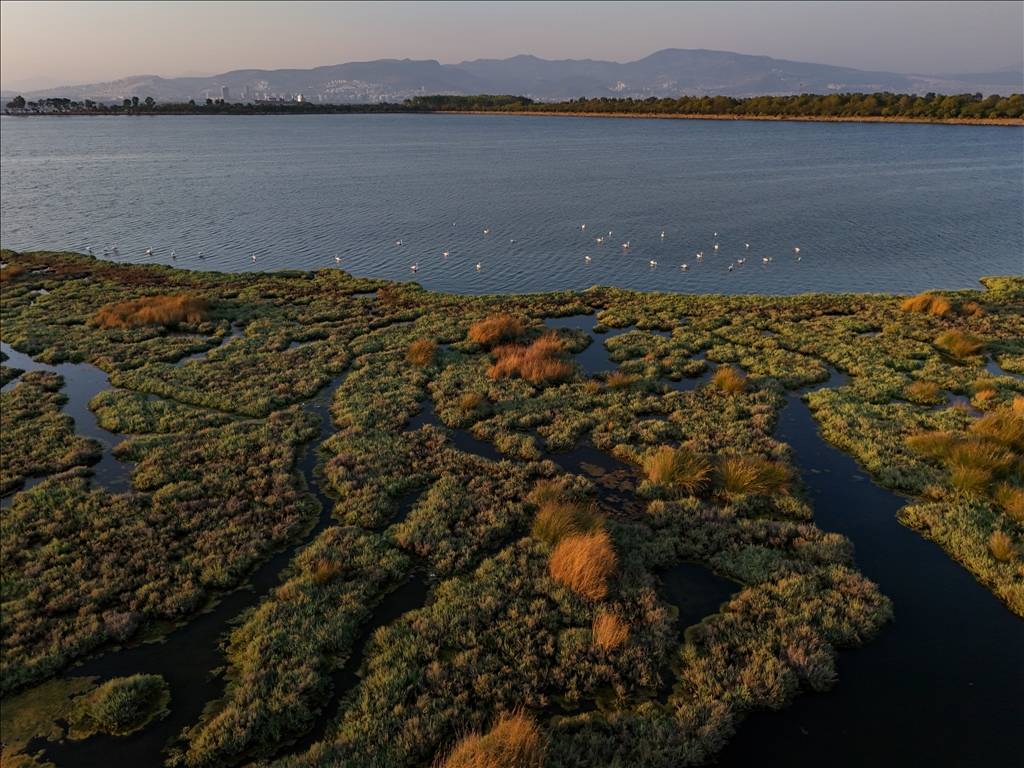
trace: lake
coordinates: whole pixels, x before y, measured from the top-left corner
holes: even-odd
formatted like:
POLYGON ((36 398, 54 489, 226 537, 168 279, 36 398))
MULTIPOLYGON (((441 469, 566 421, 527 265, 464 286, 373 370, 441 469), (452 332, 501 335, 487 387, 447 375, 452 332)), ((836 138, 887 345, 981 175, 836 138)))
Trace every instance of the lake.
POLYGON ((785 294, 812 291, 916 292, 928 288, 972 288, 980 276, 1024 272, 1024 130, 1013 128, 929 125, 742 122, 454 115, 326 115, 322 116, 2 118, 0 135, 1 243, 10 249, 92 249, 96 256, 226 271, 322 268, 337 265, 359 276, 416 281, 431 289, 465 293, 523 292, 608 285, 646 290, 785 294))

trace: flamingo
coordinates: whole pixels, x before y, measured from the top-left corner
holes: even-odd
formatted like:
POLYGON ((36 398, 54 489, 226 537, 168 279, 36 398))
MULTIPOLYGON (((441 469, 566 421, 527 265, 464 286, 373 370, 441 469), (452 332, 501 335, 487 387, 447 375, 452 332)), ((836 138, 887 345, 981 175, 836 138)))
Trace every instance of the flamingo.
POLYGON ((176 260, 176 254, 174 250, 171 250, 170 255, 170 256, 172 260, 176 260))
POLYGON ((587 226, 585 223, 580 226, 581 231, 585 231, 587 226))
POLYGON ((251 254, 251 259, 254 264, 257 260, 257 257, 254 251, 251 254))
POLYGON ((395 241, 395 245, 398 246, 402 246, 403 244, 403 240, 399 239, 395 241))
POLYGON ((728 271, 730 272, 734 271, 734 265, 730 264, 728 267, 728 271))

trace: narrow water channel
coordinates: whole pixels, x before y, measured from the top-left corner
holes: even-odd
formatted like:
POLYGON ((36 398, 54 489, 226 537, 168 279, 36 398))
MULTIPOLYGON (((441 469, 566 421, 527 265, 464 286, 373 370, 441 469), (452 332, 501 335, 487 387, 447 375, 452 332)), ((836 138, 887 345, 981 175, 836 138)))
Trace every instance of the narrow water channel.
POLYGON ((825 442, 801 394, 792 392, 781 415, 776 437, 790 445, 820 528, 846 535, 855 544, 857 567, 893 601, 895 621, 862 648, 839 652, 837 686, 826 694, 802 693, 782 711, 752 713, 717 760, 721 766, 762 765, 769 754, 788 766, 834 766, 854 768, 870 765, 986 766, 991 767, 1021 765, 1020 727, 1024 719, 1024 623, 939 547, 898 522, 895 514, 906 503, 902 497, 875 484, 853 459, 825 442))

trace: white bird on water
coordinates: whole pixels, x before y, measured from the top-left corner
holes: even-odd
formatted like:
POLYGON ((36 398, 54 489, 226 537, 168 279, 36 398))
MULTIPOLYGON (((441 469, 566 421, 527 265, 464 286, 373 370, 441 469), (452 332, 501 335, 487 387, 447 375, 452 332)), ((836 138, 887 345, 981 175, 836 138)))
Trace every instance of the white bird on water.
POLYGON ((510 244, 513 244, 517 241, 513 238, 509 240, 510 244))
POLYGON ((650 260, 648 265, 652 268, 657 267, 658 263, 656 260, 650 260))
POLYGON ((340 265, 341 263, 341 259, 340 255, 336 255, 334 258, 337 265, 340 265))
POLYGON ((794 247, 794 253, 799 254, 800 252, 800 248, 798 247, 794 247))
POLYGON ((762 262, 765 264, 768 264, 771 260, 771 258, 766 256, 762 258, 762 262))
POLYGON ((411 269, 414 273, 418 271, 418 263, 415 263, 411 265, 411 269))
POLYGON ((444 258, 448 258, 449 256, 449 251, 445 250, 446 251, 443 251, 442 255, 444 258))
POLYGON ((728 267, 728 271, 730 272, 734 271, 734 265, 730 264, 728 267))
POLYGON ((254 251, 251 254, 251 259, 254 264, 257 260, 257 257, 254 251))
POLYGON ((622 246, 624 250, 628 250, 630 247, 630 241, 627 241, 622 244, 622 246))
POLYGON ((585 231, 587 226, 585 223, 580 226, 581 231, 585 231))
POLYGON ((703 252, 704 251, 700 251, 696 253, 696 257, 698 261, 702 260, 704 255, 703 252))
POLYGON ((93 253, 93 252, 92 248, 87 246, 86 248, 87 254, 88 252, 91 256, 93 253))
POLYGON ((750 248, 750 243, 745 243, 745 248, 748 249, 750 248))
POLYGON ((488 228, 484 228, 483 230, 483 234, 485 235, 489 235, 490 233, 490 229, 488 228))
POLYGON ((585 261, 586 263, 590 263, 592 261, 592 257, 588 255, 585 256, 585 261))
POLYGON ((688 264, 684 263, 680 265, 680 269, 683 271, 688 271, 688 264))
POLYGON ((604 237, 597 237, 596 239, 596 243, 599 244, 603 244, 605 239, 604 237))
POLYGON ((740 265, 744 264, 746 260, 745 256, 744 258, 737 259, 737 264, 740 265))
POLYGON ((399 239, 395 241, 395 245, 398 246, 402 246, 403 244, 403 240, 399 239))
POLYGON ((663 229, 660 233, 660 236, 663 240, 666 236, 666 233, 663 229))
POLYGON ((200 250, 198 253, 198 257, 199 259, 203 259, 204 257, 203 252, 200 250))
POLYGON ((475 266, 476 270, 477 271, 481 271, 482 267, 482 263, 481 262, 477 262, 475 266))
POLYGON ((153 251, 152 250, 151 246, 150 248, 145 249, 145 255, 148 256, 152 256, 153 251))
POLYGON ((719 245, 720 244, 716 243, 712 246, 715 251, 719 250, 719 245))
POLYGON ((176 260, 176 254, 174 250, 171 250, 170 255, 170 256, 172 260, 176 260))
POLYGON ((718 237, 718 233, 717 231, 713 233, 713 236, 717 238, 718 237))

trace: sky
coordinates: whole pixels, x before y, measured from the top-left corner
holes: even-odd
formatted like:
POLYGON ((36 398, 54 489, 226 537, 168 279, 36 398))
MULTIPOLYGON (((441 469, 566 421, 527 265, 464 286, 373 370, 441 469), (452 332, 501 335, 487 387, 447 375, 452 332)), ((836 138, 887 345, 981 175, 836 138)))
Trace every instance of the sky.
POLYGON ((1024 2, 1009 2, 489 2, 34 2, 6 0, 0 3, 0 84, 6 89, 33 89, 110 80, 143 73, 166 76, 207 75, 242 68, 301 68, 380 58, 436 59, 446 64, 474 58, 501 58, 526 53, 548 58, 594 58, 628 62, 664 48, 707 48, 858 68, 920 74, 982 72, 1005 68, 1024 60, 1024 2))

